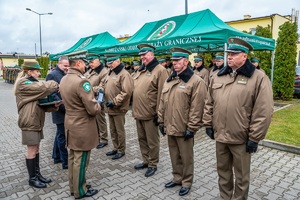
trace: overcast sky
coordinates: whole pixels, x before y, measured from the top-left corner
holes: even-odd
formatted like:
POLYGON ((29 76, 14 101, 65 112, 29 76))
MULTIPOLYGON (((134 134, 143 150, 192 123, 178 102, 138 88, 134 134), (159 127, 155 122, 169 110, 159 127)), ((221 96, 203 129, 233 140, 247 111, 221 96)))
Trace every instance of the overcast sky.
MULTIPOLYGON (((35 54, 35 45, 37 55, 40 51, 39 42, 39 16, 32 12, 26 10, 27 7, 39 13, 48 13, 52 11, 53 15, 49 15, 41 16, 42 26, 42 42, 43 52, 57 53, 66 50, 74 44, 81 38, 107 31, 115 37, 126 34, 132 35, 142 27, 144 23, 158 20, 174 16, 185 14, 185 0, 127 0, 123 1, 119 0, 50 0, 0 0, 0 52, 4 53, 15 52, 30 54, 35 54)), ((223 21, 229 21, 243 19, 243 15, 248 14, 254 17, 266 16, 271 14, 290 15, 292 8, 300 11, 300 0, 243 0, 239 1, 225 0, 188 0, 188 13, 209 9, 217 15, 223 21)))

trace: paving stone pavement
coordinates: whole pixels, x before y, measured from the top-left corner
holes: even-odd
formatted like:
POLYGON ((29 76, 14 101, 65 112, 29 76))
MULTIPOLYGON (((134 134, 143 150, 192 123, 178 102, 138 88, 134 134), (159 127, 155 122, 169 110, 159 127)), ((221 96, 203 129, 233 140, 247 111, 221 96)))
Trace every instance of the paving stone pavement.
MULTIPOLYGON (((136 133, 135 122, 131 116, 131 111, 126 114, 126 130, 127 134, 126 139, 127 147, 125 156, 119 160, 113 161, 104 154, 113 148, 110 140, 108 146, 100 150, 94 149, 92 151, 90 164, 87 173, 87 182, 91 184, 94 188, 99 189, 99 193, 91 198, 85 199, 116 200, 125 200, 129 199, 134 200, 152 200, 163 199, 167 200, 186 199, 197 199, 201 200, 218 199, 218 190, 214 141, 210 140, 202 129, 195 135, 194 156, 195 163, 194 182, 191 191, 187 196, 180 198, 178 194, 180 187, 176 187, 171 189, 165 189, 164 184, 172 179, 171 170, 171 165, 166 137, 161 137, 160 160, 158 166, 158 170, 154 176, 146 178, 144 175, 145 170, 137 171, 133 168, 135 164, 141 162, 141 157, 136 133)), ((63 200, 74 199, 70 196, 68 184, 67 170, 62 170, 61 165, 57 164, 53 164, 52 155, 52 150, 55 133, 55 125, 52 124, 51 118, 51 114, 47 112, 44 130, 45 139, 41 142, 41 164, 42 174, 46 176, 51 176, 53 182, 49 184, 47 188, 43 189, 39 189, 33 188, 28 185, 28 175, 25 164, 25 156, 26 148, 21 143, 21 132, 17 125, 17 113, 15 99, 13 95, 13 85, 0 81, 0 169, 0 199, 31 199, 38 200, 43 199, 48 200, 65 199, 63 200)), ((251 184, 249 194, 249 200, 263 199, 276 200, 293 200, 300 199, 300 155, 295 154, 259 146, 259 151, 253 155, 251 169, 251 184)))

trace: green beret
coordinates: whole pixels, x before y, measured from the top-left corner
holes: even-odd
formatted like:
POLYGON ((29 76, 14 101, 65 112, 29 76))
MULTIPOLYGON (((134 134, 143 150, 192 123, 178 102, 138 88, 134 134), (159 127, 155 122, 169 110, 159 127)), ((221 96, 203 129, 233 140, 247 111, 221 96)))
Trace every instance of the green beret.
POLYGON ((149 51, 154 52, 155 49, 157 49, 153 46, 148 44, 140 44, 137 46, 139 50, 140 50, 138 55, 143 55, 149 52, 149 51))
POLYGON ((253 47, 247 42, 241 39, 237 38, 229 38, 228 41, 229 44, 227 49, 226 52, 238 53, 245 52, 243 53, 247 53, 252 50, 253 50, 253 47))
POLYGON ((39 63, 35 60, 26 60, 22 65, 22 69, 25 70, 32 70, 36 69, 39 70, 44 69, 40 67, 39 63))
POLYGON ((257 62, 255 63, 259 63, 259 59, 257 58, 251 58, 251 62, 253 63, 257 62))
POLYGON ((190 54, 192 54, 192 52, 190 52, 190 51, 183 48, 178 47, 174 47, 170 49, 170 51, 172 54, 171 60, 179 60, 183 58, 188 58, 190 54))

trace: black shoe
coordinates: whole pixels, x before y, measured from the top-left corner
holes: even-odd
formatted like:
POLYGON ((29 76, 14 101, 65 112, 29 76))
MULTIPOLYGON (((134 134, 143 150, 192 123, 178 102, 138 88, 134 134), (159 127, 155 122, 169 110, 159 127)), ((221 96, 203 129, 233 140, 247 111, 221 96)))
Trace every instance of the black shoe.
POLYGON ((106 153, 107 156, 111 156, 117 154, 117 150, 113 150, 106 153))
POLYGON ((107 146, 107 143, 99 143, 96 148, 99 149, 104 147, 107 146))
POLYGON ((183 185, 180 183, 176 183, 171 181, 165 184, 165 188, 172 188, 178 185, 183 185))
POLYGON ((145 177, 149 177, 153 175, 154 175, 157 170, 157 168, 149 167, 148 168, 145 174, 145 177))
POLYGON ((183 196, 189 193, 190 189, 191 188, 181 187, 180 191, 179 192, 179 196, 183 196))
POLYGON ((85 197, 91 197, 99 192, 98 191, 97 189, 93 189, 89 188, 91 189, 86 190, 88 191, 82 196, 74 199, 81 199, 85 197))
POLYGON ((68 165, 64 165, 63 164, 62 169, 68 169, 68 165))
MULTIPOLYGON (((89 190, 91 187, 91 185, 90 184, 86 184, 86 188, 89 190)), ((74 196, 74 193, 71 193, 71 196, 74 196)))
POLYGON ((133 167, 137 170, 144 169, 144 168, 148 168, 148 164, 142 163, 140 163, 136 165, 133 167))
POLYGON ((124 156, 126 154, 124 153, 119 153, 115 154, 112 158, 114 160, 118 159, 124 156))

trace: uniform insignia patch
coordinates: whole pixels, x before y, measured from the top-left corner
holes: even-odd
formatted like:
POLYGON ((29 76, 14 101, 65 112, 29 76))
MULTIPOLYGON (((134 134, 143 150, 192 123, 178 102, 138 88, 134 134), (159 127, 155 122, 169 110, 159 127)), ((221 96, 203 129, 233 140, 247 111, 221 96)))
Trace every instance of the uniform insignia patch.
POLYGON ((245 78, 239 78, 237 82, 238 84, 242 84, 246 85, 247 83, 247 79, 245 78))
POLYGON ((85 91, 90 92, 91 90, 91 86, 89 82, 85 82, 82 86, 85 91))
POLYGON ((27 80, 26 79, 25 84, 32 84, 32 81, 27 80))

